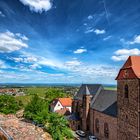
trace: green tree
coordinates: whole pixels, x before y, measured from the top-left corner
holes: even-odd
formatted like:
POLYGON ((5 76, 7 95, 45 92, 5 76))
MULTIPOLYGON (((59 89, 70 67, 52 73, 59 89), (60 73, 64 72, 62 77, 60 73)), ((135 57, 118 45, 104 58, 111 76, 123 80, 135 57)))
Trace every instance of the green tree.
POLYGON ((15 115, 16 111, 18 111, 19 110, 21 105, 19 105, 18 101, 17 103, 14 97, 9 95, 1 95, 0 98, 0 112, 5 114, 14 113, 15 115))
POLYGON ((66 139, 70 139, 73 138, 72 132, 71 131, 69 127, 68 126, 68 122, 64 117, 59 115, 55 113, 51 113, 48 120, 48 124, 46 125, 48 125, 48 129, 47 129, 48 131, 52 136, 54 140, 64 140, 66 137, 66 139))
POLYGON ((44 100, 40 98, 39 97, 39 96, 35 94, 31 100, 30 103, 29 102, 25 108, 24 113, 25 118, 37 121, 39 123, 44 123, 47 118, 48 112, 48 103, 44 100))
POLYGON ((68 97, 68 96, 62 89, 56 88, 48 88, 45 96, 45 99, 49 101, 50 103, 53 99, 57 98, 68 97))

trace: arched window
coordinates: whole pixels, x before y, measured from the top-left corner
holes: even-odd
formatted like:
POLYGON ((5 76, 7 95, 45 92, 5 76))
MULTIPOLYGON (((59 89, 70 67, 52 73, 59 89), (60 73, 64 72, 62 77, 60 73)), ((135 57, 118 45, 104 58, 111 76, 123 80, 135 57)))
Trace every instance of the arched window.
POLYGON ((109 136, 109 131, 108 124, 106 123, 104 123, 104 135, 107 139, 109 136))
POLYGON ((95 121, 95 129, 98 134, 99 132, 99 120, 97 118, 95 121))
POLYGON ((125 94, 124 96, 126 97, 124 98, 128 98, 128 92, 129 94, 128 85, 125 85, 125 92, 124 90, 125 94))

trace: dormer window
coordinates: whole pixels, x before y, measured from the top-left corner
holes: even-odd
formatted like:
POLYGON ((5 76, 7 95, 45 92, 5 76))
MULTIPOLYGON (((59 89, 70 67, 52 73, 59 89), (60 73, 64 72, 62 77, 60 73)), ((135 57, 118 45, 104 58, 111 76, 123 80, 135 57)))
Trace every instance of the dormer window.
POLYGON ((124 93, 125 91, 124 96, 126 98, 128 98, 129 95, 127 94, 129 94, 128 85, 125 85, 125 87, 124 91, 125 89, 124 93))

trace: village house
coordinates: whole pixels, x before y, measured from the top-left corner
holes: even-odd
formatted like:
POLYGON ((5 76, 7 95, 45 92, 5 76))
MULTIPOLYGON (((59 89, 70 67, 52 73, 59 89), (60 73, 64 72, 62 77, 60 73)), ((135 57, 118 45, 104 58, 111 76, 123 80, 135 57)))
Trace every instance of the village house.
POLYGON ((72 114, 69 118, 70 122, 70 125, 73 130, 78 130, 78 129, 82 130, 86 132, 87 131, 94 135, 100 140, 138 140, 140 137, 140 56, 130 56, 126 62, 120 70, 118 75, 116 79, 117 81, 117 91, 113 90, 108 90, 104 89, 102 85, 96 84, 82 84, 79 90, 75 96, 72 103, 72 114))
POLYGON ((70 115, 71 112, 72 100, 71 98, 56 98, 58 99, 54 99, 51 104, 50 107, 50 111, 55 112, 61 115, 70 115))

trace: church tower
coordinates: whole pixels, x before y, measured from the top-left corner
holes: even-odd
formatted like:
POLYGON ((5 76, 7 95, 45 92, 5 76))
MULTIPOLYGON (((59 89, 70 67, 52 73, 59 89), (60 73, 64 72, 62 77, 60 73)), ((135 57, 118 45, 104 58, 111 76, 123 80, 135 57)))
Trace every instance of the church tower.
POLYGON ((118 75, 116 79, 117 81, 117 92, 118 114, 118 133, 117 131, 118 138, 116 139, 121 140, 139 140, 140 138, 140 56, 130 56, 124 65, 120 70, 118 75))
POLYGON ((85 88, 85 94, 83 96, 83 102, 82 100, 83 104, 83 111, 82 115, 83 113, 82 118, 82 130, 86 131, 89 130, 89 118, 90 104, 90 100, 91 98, 89 90, 87 86, 85 88))

